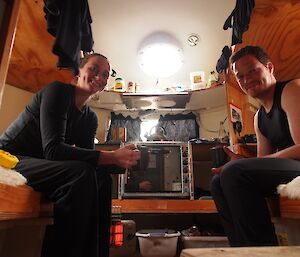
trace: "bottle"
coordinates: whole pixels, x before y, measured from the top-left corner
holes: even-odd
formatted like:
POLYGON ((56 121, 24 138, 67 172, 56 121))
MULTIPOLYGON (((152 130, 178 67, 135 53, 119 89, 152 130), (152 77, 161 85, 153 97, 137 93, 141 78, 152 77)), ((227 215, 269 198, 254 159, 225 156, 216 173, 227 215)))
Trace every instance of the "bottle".
POLYGON ((228 140, 226 130, 224 128, 224 122, 222 121, 220 121, 219 131, 218 134, 218 138, 219 142, 224 143, 226 143, 228 140))
POLYGON ((209 76, 208 83, 209 88, 210 87, 217 83, 217 77, 215 71, 211 71, 209 76))
POLYGON ((131 93, 135 93, 136 90, 135 87, 136 86, 134 82, 130 81, 129 83, 128 81, 127 92, 131 93))
POLYGON ((115 80, 114 91, 121 92, 125 92, 125 82, 123 78, 116 78, 115 80))
POLYGON ((135 92, 140 92, 140 84, 139 83, 135 83, 135 92))

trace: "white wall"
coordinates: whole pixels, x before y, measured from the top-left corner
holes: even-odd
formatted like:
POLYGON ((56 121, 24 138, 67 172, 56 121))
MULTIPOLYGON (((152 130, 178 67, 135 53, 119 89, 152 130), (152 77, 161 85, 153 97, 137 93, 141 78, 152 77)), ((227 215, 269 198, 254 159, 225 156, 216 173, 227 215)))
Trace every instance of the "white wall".
POLYGON ((98 117, 98 128, 96 133, 96 137, 99 141, 99 143, 104 143, 106 139, 107 134, 110 124, 111 115, 111 111, 97 108, 92 108, 96 113, 98 117))
MULTIPOLYGON (((200 133, 200 137, 203 138, 208 139, 217 138, 219 133, 220 123, 222 121, 224 121, 228 114, 227 115, 227 110, 226 106, 223 107, 215 108, 207 110, 203 110, 199 111, 200 121, 199 120, 200 133)), ((227 132, 229 131, 228 124, 228 118, 227 118, 224 124, 224 128, 227 132)))
POLYGON ((14 121, 19 114, 24 108, 31 99, 32 98, 34 94, 24 90, 6 84, 4 89, 1 108, 0 109, 0 134, 2 134, 10 124, 13 120, 14 121))
MULTIPOLYGON (((25 107, 30 101, 34 95, 33 93, 20 89, 10 85, 6 84, 4 90, 0 112, 0 134, 2 134, 6 129, 17 117, 24 109, 25 107)), ((105 142, 105 133, 109 125, 110 119, 110 111, 106 110, 97 109, 93 109, 96 113, 98 117, 98 128, 96 137, 101 142, 105 142)))
MULTIPOLYGON (((4 91, 0 113, 0 134, 2 134, 9 125, 18 115, 24 108, 29 101, 30 101, 34 94, 18 88, 6 84, 4 91)), ((223 121, 227 116, 227 111, 226 106, 219 108, 215 108, 207 110, 203 110, 199 111, 199 117, 200 137, 202 138, 209 139, 218 137, 220 121, 223 121)), ((98 117, 98 128, 96 138, 101 142, 105 142, 106 131, 109 127, 110 117, 110 111, 108 110, 93 108, 96 113, 98 117)), ((225 130, 228 131, 228 118, 224 125, 225 130)))

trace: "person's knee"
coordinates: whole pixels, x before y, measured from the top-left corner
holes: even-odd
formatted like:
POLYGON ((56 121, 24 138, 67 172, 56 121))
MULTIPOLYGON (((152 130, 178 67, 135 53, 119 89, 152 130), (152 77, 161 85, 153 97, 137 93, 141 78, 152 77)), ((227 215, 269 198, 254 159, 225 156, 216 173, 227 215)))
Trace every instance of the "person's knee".
POLYGON ((220 191, 221 190, 220 185, 220 177, 219 175, 215 175, 212 179, 210 183, 210 186, 211 194, 214 195, 220 191))
POLYGON ((226 187, 230 186, 229 187, 237 185, 239 183, 239 179, 242 174, 242 170, 240 169, 239 164, 235 161, 227 163, 223 168, 220 177, 220 183, 222 187, 222 188, 226 187))
POLYGON ((95 182, 95 176, 96 168, 91 165, 85 162, 79 161, 75 161, 77 162, 73 162, 71 166, 69 168, 70 177, 74 178, 79 182, 88 183, 95 182))

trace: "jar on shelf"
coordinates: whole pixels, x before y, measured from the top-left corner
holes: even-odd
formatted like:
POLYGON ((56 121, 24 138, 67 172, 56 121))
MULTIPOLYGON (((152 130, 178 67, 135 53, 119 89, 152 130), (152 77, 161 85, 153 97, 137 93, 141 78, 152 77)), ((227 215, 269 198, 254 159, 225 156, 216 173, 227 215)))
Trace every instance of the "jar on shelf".
POLYGON ((125 92, 126 90, 125 85, 125 81, 124 79, 119 77, 120 78, 116 78, 115 80, 114 91, 121 92, 125 92))
POLYGON ((126 92, 133 93, 135 93, 136 89, 135 88, 135 82, 129 81, 131 82, 128 82, 127 88, 126 92))
POLYGON ((210 87, 217 83, 218 80, 217 75, 215 72, 216 71, 211 71, 209 75, 208 84, 209 88, 210 87))

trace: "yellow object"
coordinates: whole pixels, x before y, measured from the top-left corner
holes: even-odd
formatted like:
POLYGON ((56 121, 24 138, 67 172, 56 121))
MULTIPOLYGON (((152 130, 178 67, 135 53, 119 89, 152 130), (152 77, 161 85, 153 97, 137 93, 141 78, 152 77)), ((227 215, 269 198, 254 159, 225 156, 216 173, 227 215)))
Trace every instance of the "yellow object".
POLYGON ((17 157, 3 150, 0 150, 0 166, 5 167, 3 168, 7 168, 9 169, 14 168, 19 161, 17 157))
POLYGON ((116 78, 115 81, 114 91, 120 92, 124 92, 126 91, 125 87, 125 83, 124 79, 120 78, 116 78))

